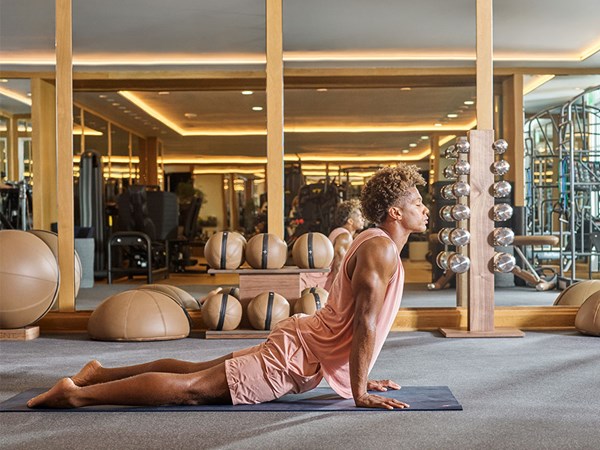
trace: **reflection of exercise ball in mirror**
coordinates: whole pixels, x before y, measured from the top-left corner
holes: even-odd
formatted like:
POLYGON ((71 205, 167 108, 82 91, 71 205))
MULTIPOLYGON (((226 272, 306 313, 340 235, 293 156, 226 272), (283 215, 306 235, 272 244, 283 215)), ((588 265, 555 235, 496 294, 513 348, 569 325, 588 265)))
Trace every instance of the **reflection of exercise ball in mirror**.
MULTIPOLYGON (((50 249, 58 263, 58 236, 56 233, 44 230, 30 230, 29 232, 35 235, 39 238, 43 240, 50 249)), ((82 276, 82 267, 80 258, 76 250, 74 252, 74 294, 76 298, 79 292, 82 276)))
POLYGON ((57 296, 59 285, 59 271, 56 259, 48 246, 40 239, 33 234, 24 231, 12 230, 0 230, 0 295, 0 328, 11 329, 24 327, 32 324, 39 320, 49 311, 57 296))

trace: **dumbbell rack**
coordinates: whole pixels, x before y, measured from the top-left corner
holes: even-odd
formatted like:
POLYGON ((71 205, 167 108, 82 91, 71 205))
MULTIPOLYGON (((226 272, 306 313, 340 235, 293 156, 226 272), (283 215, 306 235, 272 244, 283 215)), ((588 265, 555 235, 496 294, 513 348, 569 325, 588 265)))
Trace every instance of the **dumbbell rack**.
MULTIPOLYGON (((458 276, 467 276, 466 291, 468 314, 468 322, 467 329, 440 328, 441 333, 447 337, 521 337, 525 334, 518 329, 494 328, 494 275, 492 266, 495 255, 494 247, 491 238, 494 234, 494 222, 492 214, 494 206, 494 196, 490 194, 494 181, 494 175, 491 171, 494 161, 494 154, 492 150, 494 143, 494 130, 474 130, 469 133, 468 140, 470 145, 468 150, 470 166, 469 177, 469 185, 468 204, 470 211, 468 226, 470 237, 469 245, 464 247, 460 254, 467 254, 470 261, 467 272, 458 276)), ((457 295, 462 295, 461 290, 457 288, 457 295)))
POLYGON ((209 269, 208 274, 239 274, 240 301, 242 305, 243 317, 238 329, 230 331, 206 331, 205 339, 229 339, 266 338, 270 331, 253 330, 246 314, 247 306, 254 297, 266 291, 273 291, 287 299, 290 304, 290 310, 293 311, 295 301, 299 298, 301 293, 300 282, 300 274, 305 273, 325 273, 330 269, 302 269, 295 266, 286 266, 280 269, 264 269, 242 268, 233 270, 209 269))

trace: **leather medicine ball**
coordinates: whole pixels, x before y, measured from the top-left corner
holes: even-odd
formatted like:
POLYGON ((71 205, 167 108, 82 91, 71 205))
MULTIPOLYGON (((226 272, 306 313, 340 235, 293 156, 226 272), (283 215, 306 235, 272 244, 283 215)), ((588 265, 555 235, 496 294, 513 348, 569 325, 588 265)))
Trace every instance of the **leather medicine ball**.
POLYGON ((223 331, 233 330, 239 326, 242 316, 242 307, 240 302, 233 296, 223 292, 212 295, 206 299, 202 309, 202 318, 207 327, 212 330, 223 331))
POLYGON ((265 292, 252 299, 248 305, 247 314, 252 327, 258 330, 272 330, 278 322, 289 317, 290 313, 290 306, 287 300, 282 296, 273 292, 265 292))
POLYGON ((281 269, 285 264, 287 256, 287 246, 284 241, 274 234, 268 233, 262 233, 256 235, 249 240, 246 249, 246 260, 254 269, 281 269))
POLYGON ((222 269, 234 270, 239 268, 244 261, 244 255, 245 239, 238 233, 224 231, 226 232, 218 232, 211 236, 206 243, 204 251, 206 260, 211 268, 224 270, 222 269))

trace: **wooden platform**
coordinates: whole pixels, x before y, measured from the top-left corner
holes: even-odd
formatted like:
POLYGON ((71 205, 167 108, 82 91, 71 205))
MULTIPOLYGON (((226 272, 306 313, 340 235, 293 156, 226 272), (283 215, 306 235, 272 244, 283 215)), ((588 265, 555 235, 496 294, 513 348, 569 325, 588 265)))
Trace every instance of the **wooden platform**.
POLYGON ((222 331, 206 330, 202 335, 203 338, 208 339, 266 339, 269 334, 269 331, 257 330, 242 330, 222 331))
POLYGON ((518 329, 514 328, 495 328, 494 330, 486 331, 472 331, 465 329, 440 328, 439 330, 446 338, 509 338, 524 337, 525 333, 518 329))
POLYGON ((27 327, 15 329, 0 329, 0 340, 32 340, 40 336, 40 326, 27 326, 27 327))

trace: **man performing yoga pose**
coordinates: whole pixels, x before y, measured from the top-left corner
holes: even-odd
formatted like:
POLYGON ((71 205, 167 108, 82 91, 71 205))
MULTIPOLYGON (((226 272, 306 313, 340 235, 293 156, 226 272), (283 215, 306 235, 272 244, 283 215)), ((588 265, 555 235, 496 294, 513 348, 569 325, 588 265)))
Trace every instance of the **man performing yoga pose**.
POLYGON ((264 343, 208 362, 195 363, 169 359, 163 359, 144 364, 117 368, 104 368, 96 361, 90 361, 76 376, 61 379, 53 388, 29 401, 27 406, 63 408, 105 404, 121 405, 208 404, 250 404, 270 401, 289 393, 305 392, 316 387, 323 377, 342 398, 353 398, 356 406, 388 409, 409 407, 406 403, 367 392, 401 388, 391 380, 370 381, 367 377, 394 322, 401 300, 404 278, 400 252, 411 233, 426 231, 428 212, 416 187, 425 183, 415 166, 401 166, 379 170, 365 186, 361 195, 362 210, 366 218, 378 226, 362 232, 349 248, 339 273, 332 286, 328 303, 313 316, 297 315, 280 322, 264 343))

